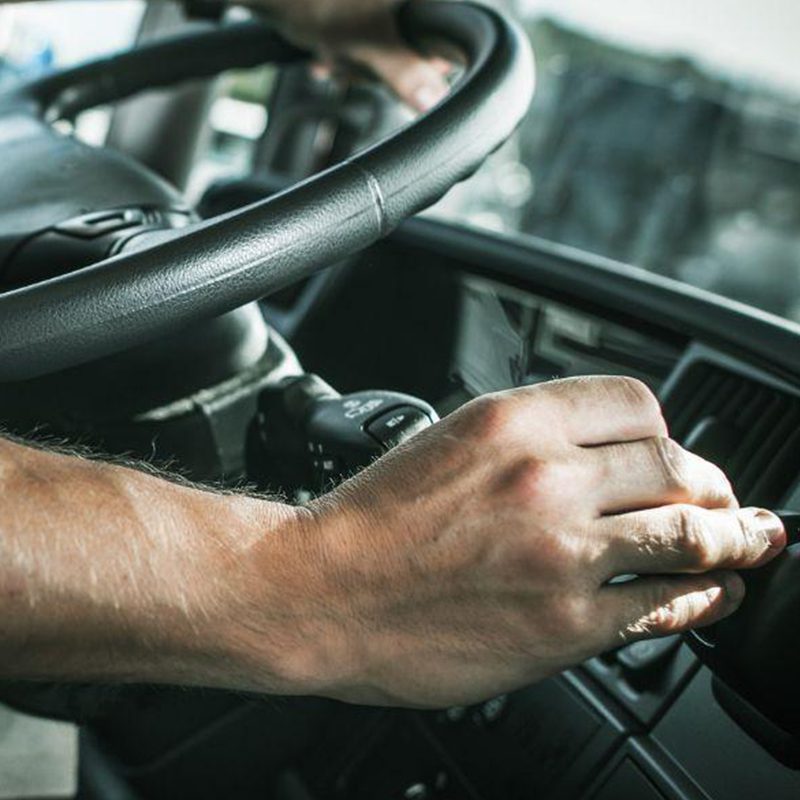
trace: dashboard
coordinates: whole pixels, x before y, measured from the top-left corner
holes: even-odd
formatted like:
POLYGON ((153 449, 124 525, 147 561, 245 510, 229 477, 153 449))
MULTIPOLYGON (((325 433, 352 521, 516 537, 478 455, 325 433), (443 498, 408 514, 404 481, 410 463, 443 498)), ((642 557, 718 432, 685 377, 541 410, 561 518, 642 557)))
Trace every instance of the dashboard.
MULTIPOLYGON (((511 740, 502 750, 520 749, 519 786, 507 789, 506 797, 555 796, 620 800, 624 798, 788 798, 800 796, 800 775, 772 758, 721 708, 713 676, 677 636, 631 645, 592 660, 560 678, 555 686, 539 687, 505 702, 522 705, 508 715, 511 740)), ((634 375, 648 382, 661 396, 672 435, 690 449, 724 467, 744 504, 797 510, 800 497, 800 397, 792 384, 743 360, 697 342, 681 347, 616 322, 491 280, 468 275, 463 278, 461 324, 453 369, 472 395, 557 377, 597 373, 634 375)), ((485 710, 476 713, 486 732, 485 710)), ((475 726, 475 712, 464 714, 475 726)))
MULTIPOLYGON (((800 327, 662 278, 535 240, 521 243, 416 219, 382 243, 263 304, 266 320, 289 341, 273 335, 259 371, 152 412, 137 413, 125 432, 124 451, 166 448, 197 475, 241 477, 241 443, 268 375, 301 370, 318 374, 344 394, 378 387, 426 399, 441 416, 481 393, 563 377, 591 374, 633 374, 660 395, 673 437, 726 468, 744 502, 800 512, 800 327)), ((531 687, 472 706, 425 712, 353 707, 314 698, 285 698, 276 702, 211 692, 136 687, 91 698, 70 694, 68 717, 79 699, 91 700, 92 717, 81 735, 82 760, 107 758, 142 798, 272 797, 277 800, 795 800, 800 796, 799 739, 788 735, 710 671, 706 652, 680 637, 623 646, 531 687), (94 719, 96 699, 103 715, 94 719)), ((125 373, 126 383, 104 381, 99 402, 107 402, 111 385, 115 391, 142 397, 143 373, 125 373)), ((27 388, 62 405, 68 395, 27 388)), ((766 663, 765 680, 775 679, 766 663)))
MULTIPOLYGON (((394 374, 380 360, 372 363, 374 379, 399 383, 424 359, 438 379, 399 387, 429 397, 442 415, 481 393, 567 376, 603 373, 633 375, 647 382, 661 397, 673 438, 726 469, 743 503, 792 510, 800 509, 800 327, 638 271, 599 261, 590 271, 581 255, 541 243, 515 244, 455 229, 442 236, 441 227, 417 220, 403 228, 389 245, 378 245, 345 283, 367 305, 379 305, 374 336, 398 368, 394 374)), ((752 720, 738 697, 725 689, 680 636, 624 646, 534 687, 472 707, 408 716, 405 735, 427 754, 414 776, 406 776, 399 752, 406 752, 391 735, 373 751, 391 774, 402 774, 408 791, 397 797, 618 800, 741 800, 759 797, 781 800, 800 797, 800 773, 752 720)), ((334 300, 315 322, 325 328, 326 313, 334 319, 352 357, 371 368, 367 351, 346 336, 334 300)), ((314 367, 317 355, 312 348, 301 356, 314 367)), ((353 778, 350 797, 361 797, 358 780, 353 778)), ((338 335, 329 320, 327 338, 338 335)), ((355 379, 345 368, 340 381, 355 379)))
MULTIPOLYGON (((723 688, 679 636, 632 644, 594 659, 552 681, 507 698, 506 722, 486 721, 487 709, 471 709, 455 721, 445 713, 434 722, 450 739, 452 727, 462 726, 454 737, 463 748, 464 728, 473 725, 471 750, 461 751, 467 763, 493 763, 493 771, 482 777, 487 796, 581 798, 601 800, 703 798, 734 800, 764 796, 776 800, 800 797, 800 773, 784 765, 748 733, 760 734, 736 716, 737 695, 721 696, 723 688), (519 777, 499 794, 492 784, 511 750, 517 750, 518 762, 506 772, 519 777)), ((725 466, 744 503, 796 510, 800 488, 798 395, 791 386, 736 359, 699 344, 692 344, 680 355, 660 389, 673 435, 696 451, 725 466)), ((579 363, 572 359, 573 348, 555 337, 565 320, 548 303, 533 350, 547 357, 547 363, 563 365, 556 375, 598 372, 604 358, 582 349, 579 363)), ((615 329, 572 311, 568 315, 570 332, 590 340, 589 332, 615 329)), ((643 376, 654 381, 661 373, 650 368, 643 376)), ((466 281, 467 296, 475 289, 472 280, 466 281)), ((669 346, 653 350, 666 357, 669 346)), ((504 331, 495 324, 482 330, 504 331)), ((525 306, 537 301, 522 297, 525 306)))

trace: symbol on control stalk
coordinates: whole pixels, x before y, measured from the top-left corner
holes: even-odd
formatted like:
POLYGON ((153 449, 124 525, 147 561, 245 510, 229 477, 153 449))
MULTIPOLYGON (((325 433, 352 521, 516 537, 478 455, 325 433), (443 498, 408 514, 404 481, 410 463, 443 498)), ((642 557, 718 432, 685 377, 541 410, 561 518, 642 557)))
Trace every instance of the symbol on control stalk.
POLYGON ((345 404, 346 409, 344 416, 350 420, 365 416, 382 406, 384 402, 382 399, 371 399, 364 402, 353 404, 351 403, 347 409, 347 404, 345 404))
POLYGON ((285 379, 261 391, 258 401, 258 410, 251 433, 248 455, 248 474, 260 484, 296 493, 300 491, 327 491, 338 481, 366 466, 382 454, 434 423, 439 417, 428 403, 409 395, 379 390, 363 391, 343 397, 318 376, 303 374, 285 379))

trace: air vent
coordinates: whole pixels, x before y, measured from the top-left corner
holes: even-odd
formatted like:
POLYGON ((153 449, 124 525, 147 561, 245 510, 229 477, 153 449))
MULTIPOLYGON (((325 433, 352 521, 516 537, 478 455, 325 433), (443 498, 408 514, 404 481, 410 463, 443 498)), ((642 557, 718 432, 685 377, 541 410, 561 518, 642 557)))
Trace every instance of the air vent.
POLYGON ((689 449, 718 464, 727 472, 742 502, 775 507, 800 475, 800 398, 773 388, 706 362, 696 362, 687 368, 665 401, 665 414, 670 426, 671 436, 689 449))

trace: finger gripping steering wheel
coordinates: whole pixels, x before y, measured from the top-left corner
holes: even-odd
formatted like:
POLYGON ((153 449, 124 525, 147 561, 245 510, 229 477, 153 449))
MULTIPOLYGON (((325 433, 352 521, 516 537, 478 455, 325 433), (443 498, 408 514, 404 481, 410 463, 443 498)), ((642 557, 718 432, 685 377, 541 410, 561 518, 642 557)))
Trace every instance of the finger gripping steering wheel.
MULTIPOLYGON (((419 2, 400 9, 401 30, 413 42, 441 41, 463 54, 465 72, 449 96, 432 111, 358 155, 274 197, 228 214, 151 238, 149 247, 127 251, 84 268, 0 294, 0 382, 27 379, 92 360, 168 334, 194 321, 219 315, 269 294, 375 242, 408 217, 432 204, 457 182, 469 176, 511 134, 526 112, 533 93, 533 61, 526 36, 518 27, 494 11, 471 3, 419 2)), ((177 193, 142 167, 110 149, 93 149, 55 131, 49 123, 99 104, 117 101, 141 90, 213 75, 230 68, 296 60, 301 54, 260 23, 246 23, 164 41, 31 82, 0 97, 0 161, 13 191, 0 200, 0 268, 3 256, 74 213, 125 204, 118 194, 121 184, 140 202, 181 203, 177 193), (65 191, 66 174, 76 189, 65 191), (83 187, 92 201, 83 202, 83 187)))

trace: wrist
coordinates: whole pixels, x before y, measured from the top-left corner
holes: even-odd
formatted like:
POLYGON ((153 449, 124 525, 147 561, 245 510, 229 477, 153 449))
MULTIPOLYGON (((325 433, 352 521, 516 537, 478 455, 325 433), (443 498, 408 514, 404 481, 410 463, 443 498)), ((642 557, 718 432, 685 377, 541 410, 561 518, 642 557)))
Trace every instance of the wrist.
POLYGON ((330 556, 318 515, 308 509, 243 497, 230 498, 229 514, 234 521, 224 542, 211 547, 213 563, 208 570, 218 577, 203 605, 214 610, 210 635, 202 637, 213 644, 208 654, 216 674, 210 676, 215 685, 249 691, 294 695, 332 695, 342 678, 347 650, 344 633, 346 625, 332 594, 329 570, 330 556))

